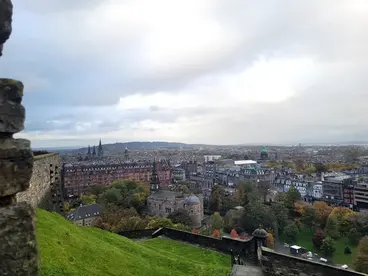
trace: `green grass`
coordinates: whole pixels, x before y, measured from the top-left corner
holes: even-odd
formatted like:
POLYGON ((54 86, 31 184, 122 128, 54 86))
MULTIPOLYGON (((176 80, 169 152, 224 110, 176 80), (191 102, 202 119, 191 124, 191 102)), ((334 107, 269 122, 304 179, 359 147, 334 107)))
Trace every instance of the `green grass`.
MULTIPOLYGON (((351 266, 355 256, 356 252, 356 246, 350 244, 346 236, 335 241, 335 246, 336 250, 333 254, 332 259, 333 263, 338 264, 346 264, 351 266), (352 254, 346 255, 344 254, 344 250, 347 245, 351 248, 352 254)), ((296 244, 305 248, 322 256, 322 254, 318 249, 314 247, 312 240, 315 230, 310 231, 308 228, 300 228, 302 229, 298 232, 296 244)), ((280 238, 281 242, 285 242, 285 237, 281 235, 280 238)))
POLYGON ((37 237, 40 254, 40 276, 105 276, 112 276, 116 275, 123 276, 137 275, 152 276, 176 275, 223 276, 230 274, 230 256, 213 251, 204 249, 183 243, 162 238, 158 238, 141 242, 135 242, 121 236, 94 228, 86 228, 75 226, 59 215, 39 209, 37 213, 37 237))

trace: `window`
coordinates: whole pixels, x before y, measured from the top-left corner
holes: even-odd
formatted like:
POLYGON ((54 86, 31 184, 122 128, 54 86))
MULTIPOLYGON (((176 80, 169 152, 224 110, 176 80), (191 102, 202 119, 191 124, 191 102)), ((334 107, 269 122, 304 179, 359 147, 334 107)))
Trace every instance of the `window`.
POLYGON ((165 213, 166 213, 170 214, 171 212, 171 208, 165 208, 165 213))

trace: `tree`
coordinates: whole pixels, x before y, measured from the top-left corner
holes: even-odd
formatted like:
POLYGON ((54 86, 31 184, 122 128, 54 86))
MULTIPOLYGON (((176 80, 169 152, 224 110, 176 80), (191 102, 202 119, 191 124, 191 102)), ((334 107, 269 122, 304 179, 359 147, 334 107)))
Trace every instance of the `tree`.
POLYGON ((269 233, 268 232, 266 241, 267 247, 271 248, 274 248, 275 244, 274 238, 272 234, 273 233, 269 233))
POLYGON ((301 199, 301 196, 298 190, 293 186, 292 185, 286 194, 285 201, 284 200, 285 207, 289 209, 290 211, 294 210, 294 205, 296 201, 301 199))
POLYGON ((255 201, 250 204, 246 205, 244 209, 244 214, 240 220, 239 226, 243 228, 246 232, 251 233, 256 229, 262 224, 265 229, 267 228, 274 229, 276 226, 276 218, 273 213, 270 207, 264 204, 259 201, 255 201))
POLYGON ((356 257, 354 261, 354 266, 356 271, 368 274, 368 236, 366 236, 361 239, 357 248, 357 252, 356 257))
POLYGON ((171 220, 167 218, 161 217, 151 217, 147 227, 149 229, 154 229, 164 227, 168 227, 168 228, 173 226, 173 224, 171 220))
POLYGON ((352 230, 351 228, 348 235, 349 239, 349 240, 351 244, 356 245, 358 244, 361 237, 361 235, 357 230, 356 228, 352 228, 352 230))
POLYGON ((345 236, 350 232, 348 231, 352 228, 351 219, 351 218, 356 216, 357 215, 355 212, 348 208, 344 207, 335 207, 331 213, 329 217, 333 217, 336 218, 338 224, 339 232, 341 236, 345 236))
POLYGON ((319 173, 326 172, 327 170, 326 166, 321 163, 315 163, 314 166, 317 173, 319 173))
POLYGON ((216 186, 213 187, 212 190, 210 198, 210 202, 209 206, 210 210, 215 211, 220 211, 221 209, 222 204, 221 200, 220 187, 216 185, 216 186))
POLYGON ((181 224, 189 226, 192 225, 192 221, 188 210, 180 208, 169 215, 168 218, 175 224, 181 224))
POLYGON ((225 232, 230 233, 233 228, 235 228, 240 225, 240 221, 241 219, 244 215, 244 211, 243 210, 239 210, 231 209, 233 210, 229 210, 224 217, 224 225, 223 227, 225 232))
POLYGON ((258 184, 258 190, 262 198, 264 203, 267 201, 267 195, 269 194, 270 188, 270 183, 266 181, 260 181, 258 184))
POLYGON ((312 228, 315 224, 316 216, 316 212, 314 208, 309 207, 305 207, 302 214, 301 218, 301 222, 305 225, 310 228, 310 231, 312 228))
POLYGON ((94 195, 82 194, 80 197, 80 198, 82 201, 84 205, 88 205, 92 204, 96 202, 96 196, 94 195))
POLYGON ((325 239, 325 236, 322 230, 321 229, 317 229, 317 230, 312 238, 312 241, 314 245, 316 248, 320 248, 322 244, 324 239, 325 239))
POLYGON ((326 237, 323 241, 321 246, 320 249, 325 256, 331 256, 332 254, 335 250, 335 245, 333 239, 330 237, 326 237))
POLYGON ((296 242, 297 235, 298 231, 298 227, 294 224, 296 223, 292 223, 287 226, 286 226, 284 230, 284 234, 288 243, 296 242))
POLYGON ((350 248, 351 247, 346 246, 344 250, 344 254, 348 255, 352 254, 352 252, 350 248))
POLYGON ((106 191, 106 187, 102 185, 94 185, 89 188, 89 193, 96 196, 97 197, 99 197, 104 191, 105 189, 106 191))
POLYGON ((326 202, 322 201, 317 201, 314 203, 314 207, 316 211, 316 220, 320 227, 323 228, 326 226, 327 220, 333 209, 333 208, 329 206, 326 202))
POLYGON ((216 238, 220 238, 221 236, 220 230, 218 229, 217 229, 213 231, 212 236, 212 237, 216 238))
POLYGON ((211 230, 212 232, 216 230, 217 229, 222 229, 223 227, 223 223, 224 223, 222 218, 218 212, 215 212, 211 217, 211 230))
POLYGON ((232 229, 230 235, 232 238, 239 238, 239 236, 236 230, 234 229, 232 229))
POLYGON ((284 207, 285 206, 278 202, 277 202, 271 205, 271 207, 272 213, 276 220, 277 226, 279 231, 282 233, 287 224, 288 216, 288 209, 284 207))
POLYGON ((250 201, 254 199, 254 193, 253 184, 251 181, 248 181, 244 182, 240 182, 238 185, 237 190, 235 194, 235 199, 238 204, 243 206, 248 204, 250 201))
POLYGON ((330 215, 327 221, 326 227, 325 228, 325 232, 326 234, 334 239, 336 239, 340 237, 338 227, 338 223, 337 219, 333 216, 330 215))
POLYGON ((122 202, 123 198, 121 194, 119 189, 115 188, 110 188, 103 193, 102 197, 105 204, 115 204, 117 205, 122 202))

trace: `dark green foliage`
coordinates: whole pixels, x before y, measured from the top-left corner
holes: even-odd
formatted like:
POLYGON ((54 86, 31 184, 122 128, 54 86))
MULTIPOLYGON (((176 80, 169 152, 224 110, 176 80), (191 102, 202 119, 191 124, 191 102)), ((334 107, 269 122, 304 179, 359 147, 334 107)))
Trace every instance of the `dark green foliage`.
POLYGON ((221 193, 220 188, 221 190, 221 187, 217 185, 213 187, 210 198, 209 207, 211 211, 220 211, 222 206, 221 193))
POLYGON ((276 223, 276 218, 273 213, 270 207, 260 202, 253 202, 245 206, 244 215, 241 217, 239 226, 243 228, 246 232, 251 233, 261 225, 266 229, 275 229, 276 223))
POLYGON ((295 242, 296 242, 297 232, 298 234, 298 227, 294 224, 296 223, 292 223, 287 226, 286 226, 284 230, 284 234, 286 239, 286 242, 290 243, 295 242))
POLYGON ((278 202, 271 205, 271 209, 276 220, 278 229, 282 233, 287 224, 288 218, 288 209, 284 207, 284 205, 278 202))
POLYGON ((349 239, 349 241, 352 243, 350 244, 356 245, 358 244, 361 237, 362 237, 360 233, 358 232, 356 228, 352 228, 352 230, 351 228, 348 235, 349 239))
POLYGON ((331 256, 334 251, 336 250, 334 241, 333 240, 331 237, 326 237, 323 241, 321 246, 320 249, 322 253, 326 256, 331 256))
POLYGON ((360 241, 357 250, 357 254, 355 259, 354 262, 355 269, 359 272, 365 273, 368 274, 368 236, 364 236, 360 241))
POLYGON ((291 211, 295 210, 294 209, 294 204, 296 201, 301 199, 301 196, 298 190, 293 186, 292 185, 286 194, 284 202, 286 208, 287 208, 291 211))
POLYGON ((334 239, 336 239, 340 237, 339 232, 338 226, 338 222, 336 218, 332 216, 329 216, 325 229, 325 233, 330 237, 334 239))
POLYGON ((301 222, 309 228, 311 229, 315 224, 316 218, 316 211, 315 209, 310 207, 305 207, 301 217, 301 222))
POLYGON ((352 252, 350 248, 351 247, 346 246, 348 247, 345 247, 344 251, 344 255, 345 254, 347 255, 352 254, 352 252))
POLYGON ((188 211, 184 209, 178 209, 169 215, 168 217, 173 223, 177 224, 177 223, 189 226, 192 225, 192 221, 191 219, 188 211))

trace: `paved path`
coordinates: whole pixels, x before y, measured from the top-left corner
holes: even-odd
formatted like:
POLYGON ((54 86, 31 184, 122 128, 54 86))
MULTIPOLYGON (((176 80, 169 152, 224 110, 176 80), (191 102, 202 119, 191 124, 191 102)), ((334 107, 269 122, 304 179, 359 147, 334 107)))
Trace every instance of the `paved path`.
POLYGON ((231 273, 230 276, 262 276, 263 274, 261 268, 256 266, 252 266, 234 265, 231 273))

